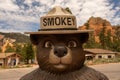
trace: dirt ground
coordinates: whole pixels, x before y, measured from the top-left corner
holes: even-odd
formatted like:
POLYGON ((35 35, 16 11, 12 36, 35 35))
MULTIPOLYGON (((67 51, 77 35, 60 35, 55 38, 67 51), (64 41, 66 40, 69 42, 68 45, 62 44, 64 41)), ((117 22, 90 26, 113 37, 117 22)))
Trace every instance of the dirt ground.
POLYGON ((89 66, 103 73, 111 80, 120 80, 120 63, 108 63, 110 64, 105 64, 95 65, 89 66))

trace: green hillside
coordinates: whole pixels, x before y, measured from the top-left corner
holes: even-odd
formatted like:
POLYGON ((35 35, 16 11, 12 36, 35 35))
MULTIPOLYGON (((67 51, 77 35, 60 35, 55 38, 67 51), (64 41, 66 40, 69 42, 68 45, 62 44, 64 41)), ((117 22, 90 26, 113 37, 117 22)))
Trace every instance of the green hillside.
POLYGON ((16 43, 23 43, 30 42, 29 37, 29 36, 24 35, 26 34, 18 33, 6 33, 0 32, 1 35, 4 35, 5 38, 9 38, 17 40, 16 41, 16 43))

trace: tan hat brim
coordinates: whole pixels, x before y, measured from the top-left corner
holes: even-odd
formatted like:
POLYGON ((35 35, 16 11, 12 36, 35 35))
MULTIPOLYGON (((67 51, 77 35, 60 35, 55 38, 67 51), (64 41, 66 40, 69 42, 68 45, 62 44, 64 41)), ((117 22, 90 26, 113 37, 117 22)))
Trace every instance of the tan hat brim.
POLYGON ((85 33, 93 32, 93 30, 52 30, 50 31, 44 31, 32 32, 25 32, 25 34, 72 34, 85 33))

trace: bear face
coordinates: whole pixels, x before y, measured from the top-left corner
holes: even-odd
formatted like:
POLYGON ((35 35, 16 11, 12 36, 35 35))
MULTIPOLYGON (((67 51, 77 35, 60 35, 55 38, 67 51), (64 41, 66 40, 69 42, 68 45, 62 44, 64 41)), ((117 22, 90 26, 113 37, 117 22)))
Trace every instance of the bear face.
POLYGON ((30 36, 32 43, 36 45, 37 47, 37 60, 39 65, 42 70, 52 73, 58 74, 65 73, 77 70, 81 68, 84 64, 85 58, 85 54, 82 47, 83 43, 87 41, 88 39, 88 33, 83 33, 79 34, 65 34, 59 35, 61 34, 41 35, 30 35, 30 36))

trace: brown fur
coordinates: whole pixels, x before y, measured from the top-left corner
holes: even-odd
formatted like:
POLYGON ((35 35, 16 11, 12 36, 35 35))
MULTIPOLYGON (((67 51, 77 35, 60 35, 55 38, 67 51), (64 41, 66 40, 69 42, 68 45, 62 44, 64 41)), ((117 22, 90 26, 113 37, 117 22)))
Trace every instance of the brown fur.
POLYGON ((94 69, 84 66, 85 67, 83 67, 79 70, 72 72, 64 74, 54 74, 47 72, 44 71, 39 68, 40 69, 37 69, 30 73, 21 78, 20 80, 108 80, 108 78, 106 76, 99 72, 94 70, 94 69))
MULTIPOLYGON (((40 67, 40 68, 26 75, 19 80, 109 80, 103 74, 92 69, 84 66, 85 56, 85 52, 83 51, 82 44, 87 41, 88 37, 88 33, 82 33, 80 34, 74 34, 55 35, 31 35, 31 39, 32 43, 36 45, 37 47, 37 57, 38 63, 40 67), (67 50, 67 55, 66 53, 63 57, 59 57, 56 55, 54 54, 56 53, 55 50, 56 47, 62 47, 60 46, 65 47, 65 50, 67 50), (71 41, 75 41, 76 44, 75 47, 69 47, 69 42, 71 41), (52 42, 52 46, 50 47, 45 47, 46 45, 46 41, 48 41, 52 42)), ((62 50, 60 49, 61 51, 58 52, 62 53, 62 50)), ((74 43, 70 44, 73 45, 73 44, 74 43)), ((59 55, 61 56, 61 54, 59 55)))

